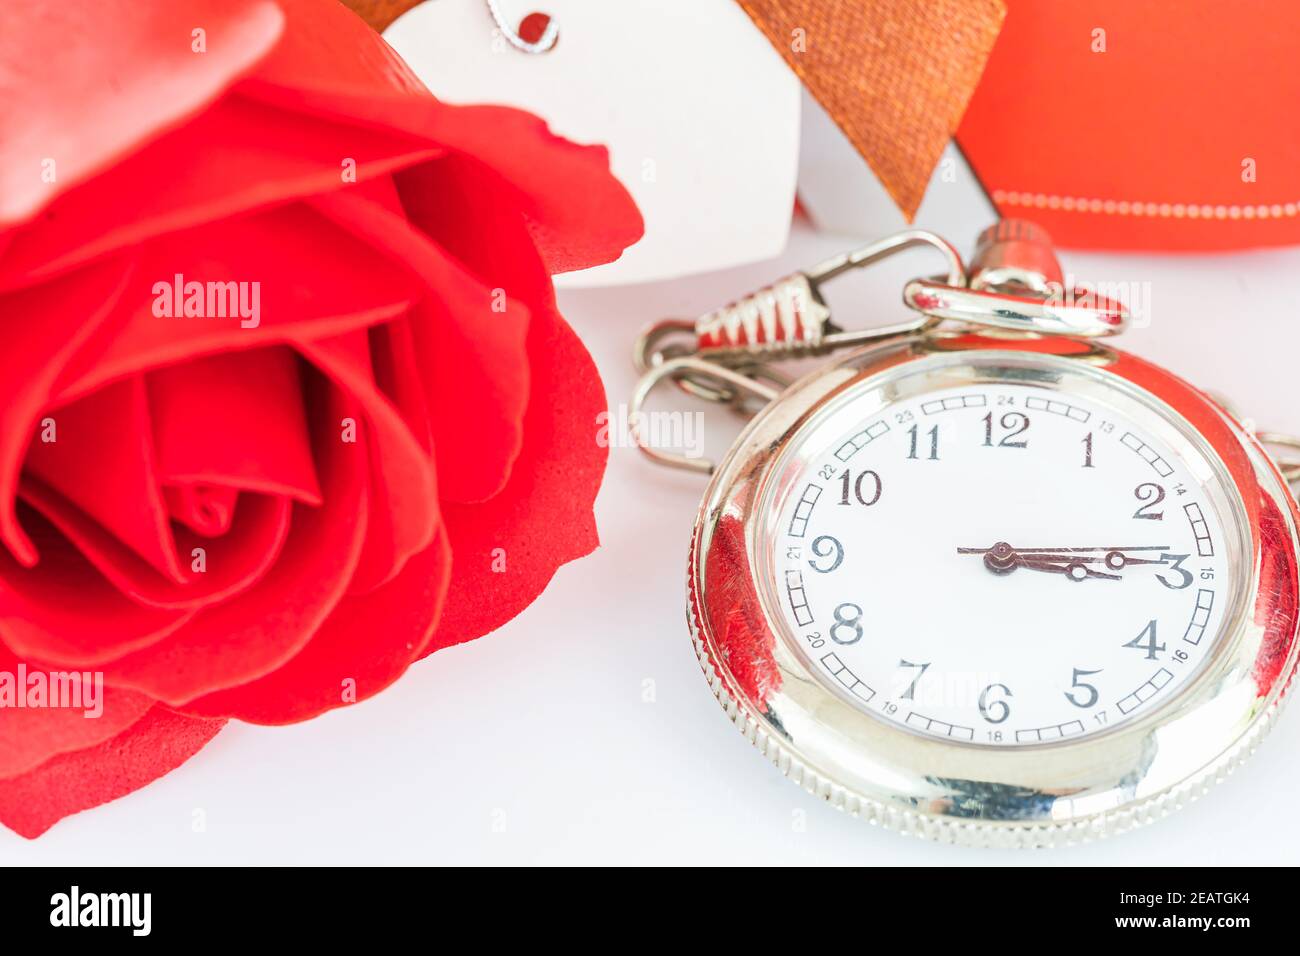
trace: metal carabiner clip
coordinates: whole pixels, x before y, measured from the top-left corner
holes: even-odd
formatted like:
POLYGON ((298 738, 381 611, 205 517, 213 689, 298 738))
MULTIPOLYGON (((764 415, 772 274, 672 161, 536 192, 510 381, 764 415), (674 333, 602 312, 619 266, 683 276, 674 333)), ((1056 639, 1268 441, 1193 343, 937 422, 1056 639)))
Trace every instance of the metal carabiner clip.
MULTIPOLYGON (((954 247, 936 234, 922 230, 908 230, 826 261, 809 270, 797 272, 695 320, 666 319, 652 325, 641 334, 634 349, 634 363, 643 374, 662 361, 691 354, 729 367, 754 366, 759 362, 815 354, 919 331, 941 320, 925 314, 901 323, 868 329, 847 331, 834 324, 821 290, 826 283, 850 271, 870 265, 917 245, 934 247, 944 255, 947 267, 946 285, 964 288, 966 279, 963 261, 954 247), (689 342, 669 342, 670 337, 690 336, 689 342)), ((726 402, 728 391, 702 386, 685 376, 678 380, 687 391, 709 400, 726 402)))

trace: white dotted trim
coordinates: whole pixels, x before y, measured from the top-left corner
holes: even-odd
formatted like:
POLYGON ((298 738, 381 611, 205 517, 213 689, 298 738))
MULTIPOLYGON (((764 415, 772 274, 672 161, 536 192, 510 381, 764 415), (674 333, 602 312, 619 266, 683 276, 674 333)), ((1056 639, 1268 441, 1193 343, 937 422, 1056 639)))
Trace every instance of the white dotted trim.
POLYGON ((1243 219, 1287 219, 1300 215, 1300 203, 1241 205, 1182 203, 1163 203, 1061 196, 1038 193, 1008 191, 997 189, 992 193, 995 204, 1033 208, 1113 215, 1160 218, 1232 220, 1243 219))

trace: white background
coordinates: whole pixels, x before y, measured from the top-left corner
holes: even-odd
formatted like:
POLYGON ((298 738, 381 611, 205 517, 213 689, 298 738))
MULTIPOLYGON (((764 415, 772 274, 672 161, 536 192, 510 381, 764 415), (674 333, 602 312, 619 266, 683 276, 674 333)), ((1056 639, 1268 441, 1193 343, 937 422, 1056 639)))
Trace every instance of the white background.
MULTIPOLYGON (((378 698, 301 725, 274 729, 232 724, 183 768, 131 796, 68 819, 32 843, 0 828, 0 860, 16 863, 112 864, 257 863, 434 863, 1017 864, 1296 863, 1300 823, 1293 796, 1300 791, 1300 712, 1289 712, 1247 765, 1193 806, 1155 825, 1105 842, 1052 851, 975 851, 906 839, 836 812, 788 782, 732 728, 705 685, 686 633, 683 607, 686 546, 703 480, 650 466, 633 449, 614 447, 596 511, 604 544, 594 555, 561 569, 541 600, 489 638, 433 655, 378 698), (194 831, 195 810, 202 810, 207 829, 194 831), (644 701, 646 681, 653 681, 654 702, 644 701)), ((1092 280, 1149 282, 1152 323, 1125 336, 1122 345, 1230 398, 1264 427, 1300 432, 1296 359, 1300 345, 1300 249, 1204 257, 1114 256, 1064 252, 1066 271, 1092 280)), ((692 316, 854 243, 800 227, 783 259, 678 281, 626 288, 564 291, 561 306, 597 358, 613 405, 624 401, 635 379, 627 355, 638 327, 659 316, 692 316)), ((935 262, 916 251, 898 265, 836 285, 831 301, 846 326, 901 318, 900 285, 905 277, 935 270, 935 262)), ((946 201, 940 185, 922 209, 945 209, 944 231, 967 255, 984 221, 977 202, 946 201)), ((736 424, 712 407, 707 414, 706 448, 723 451, 736 424)), ((869 236, 894 228, 885 222, 862 229, 869 236)))

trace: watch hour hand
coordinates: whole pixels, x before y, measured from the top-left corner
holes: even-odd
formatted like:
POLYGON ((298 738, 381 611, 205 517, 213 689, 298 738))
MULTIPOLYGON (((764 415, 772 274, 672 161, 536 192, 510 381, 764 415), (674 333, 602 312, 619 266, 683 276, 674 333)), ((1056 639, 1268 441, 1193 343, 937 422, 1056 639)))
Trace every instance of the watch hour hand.
POLYGON ((1051 554, 1018 555, 1017 566, 1039 571, 1061 573, 1076 581, 1091 577, 1110 580, 1120 580, 1120 575, 1100 571, 1090 568, 1081 560, 1074 556, 1051 554))

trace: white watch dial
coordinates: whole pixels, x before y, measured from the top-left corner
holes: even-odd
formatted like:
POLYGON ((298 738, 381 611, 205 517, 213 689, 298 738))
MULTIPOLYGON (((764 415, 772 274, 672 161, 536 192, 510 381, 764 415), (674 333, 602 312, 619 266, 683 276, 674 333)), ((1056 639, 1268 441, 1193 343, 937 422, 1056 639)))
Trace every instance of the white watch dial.
POLYGON ((899 399, 864 415, 849 401, 793 448, 799 467, 782 480, 771 535, 775 598, 789 635, 825 681, 859 708, 920 734, 986 746, 1038 745, 1098 733, 1160 706, 1180 689, 1210 654, 1232 594, 1224 527, 1207 488, 1217 480, 1205 458, 1181 455, 1155 435, 1094 398, 1024 384, 973 384, 899 399))

